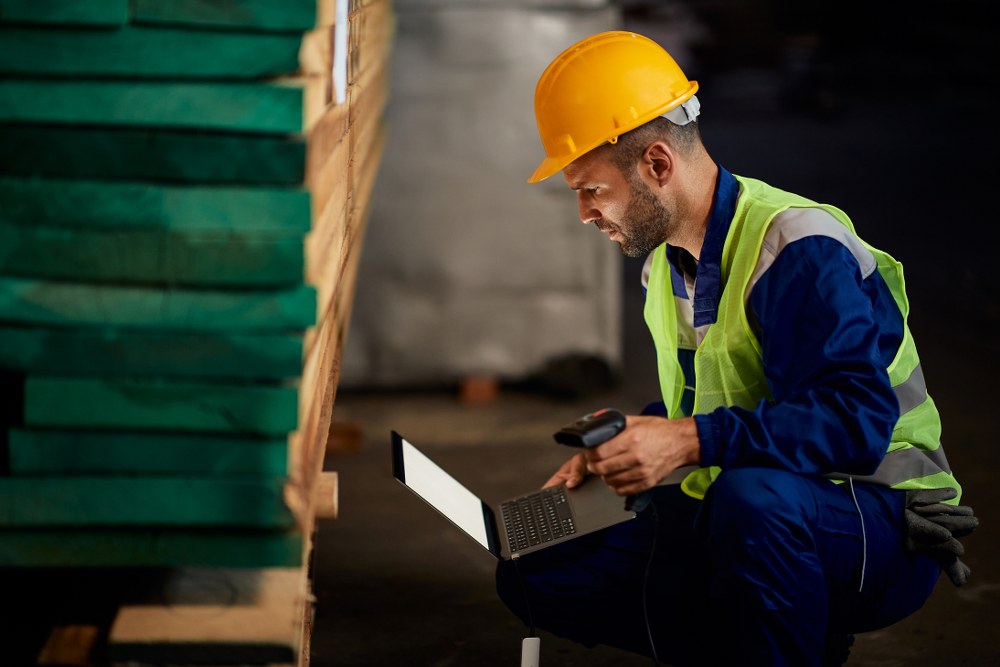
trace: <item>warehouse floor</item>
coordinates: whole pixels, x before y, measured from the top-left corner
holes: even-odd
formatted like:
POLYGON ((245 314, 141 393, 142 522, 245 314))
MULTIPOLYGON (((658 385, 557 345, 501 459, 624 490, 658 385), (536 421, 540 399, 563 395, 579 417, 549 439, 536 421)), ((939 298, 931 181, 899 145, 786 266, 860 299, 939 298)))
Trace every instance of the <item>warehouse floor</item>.
MULTIPOLYGON (((1000 665, 995 629, 1000 616, 1000 484, 1000 456, 994 424, 998 345, 995 333, 1000 315, 997 281, 986 262, 977 261, 978 243, 997 237, 977 203, 998 136, 987 103, 994 87, 976 76, 956 76, 955 63, 938 59, 941 50, 930 46, 907 54, 906 68, 889 49, 870 54, 866 85, 842 92, 842 113, 831 118, 803 115, 776 104, 774 72, 751 69, 716 74, 702 82, 702 131, 710 151, 727 168, 837 205, 849 212, 865 240, 892 253, 906 265, 912 307, 911 320, 930 391, 942 414, 948 457, 983 525, 965 541, 973 578, 959 590, 943 577, 926 607, 894 627, 859 636, 848 665, 1000 665), (915 103, 912 94, 923 75, 948 85, 935 99, 915 103), (922 68, 932 60, 941 70, 922 68)), ((494 595, 492 557, 392 479, 388 435, 393 428, 423 448, 474 491, 491 501, 541 484, 568 454, 550 439, 555 427, 606 404, 636 412, 657 394, 651 346, 641 324, 637 263, 626 261, 624 374, 616 385, 565 398, 505 385, 496 401, 477 405, 461 401, 455 386, 388 392, 340 388, 333 419, 360 426, 363 438, 357 452, 330 451, 326 467, 340 473, 340 517, 319 525, 315 559, 317 610, 312 656, 314 666, 447 665, 517 665, 524 628, 494 595)), ((650 660, 603 647, 588 650, 543 633, 541 665, 648 665, 650 660)))

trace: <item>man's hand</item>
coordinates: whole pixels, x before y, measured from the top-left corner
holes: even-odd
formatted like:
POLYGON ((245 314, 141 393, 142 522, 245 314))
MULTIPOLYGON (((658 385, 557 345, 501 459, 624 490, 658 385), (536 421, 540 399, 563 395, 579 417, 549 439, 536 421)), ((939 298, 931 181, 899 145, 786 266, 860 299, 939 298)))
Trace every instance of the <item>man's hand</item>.
POLYGON ((543 489, 559 485, 565 483, 568 488, 572 488, 580 484, 587 474, 586 463, 583 453, 578 453, 561 466, 559 470, 543 485, 543 489))
POLYGON ((581 455, 585 460, 586 470, 602 476, 605 482, 620 496, 630 496, 654 487, 671 472, 679 467, 699 463, 700 449, 694 418, 668 419, 656 416, 628 416, 626 428, 621 434, 594 448, 585 450, 557 472, 553 479, 576 469, 571 466, 581 455))

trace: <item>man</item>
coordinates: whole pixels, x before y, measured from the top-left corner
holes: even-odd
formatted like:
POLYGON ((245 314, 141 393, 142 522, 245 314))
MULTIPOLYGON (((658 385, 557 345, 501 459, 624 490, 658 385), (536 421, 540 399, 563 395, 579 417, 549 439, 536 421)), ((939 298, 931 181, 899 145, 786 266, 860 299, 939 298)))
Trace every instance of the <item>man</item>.
POLYGON ((640 510, 635 520, 499 565, 496 579, 502 600, 526 622, 587 644, 606 643, 681 665, 822 665, 843 663, 853 634, 890 625, 919 609, 930 594, 943 568, 958 586, 968 577, 958 539, 977 525, 970 509, 958 505, 961 491, 940 446, 940 419, 926 388, 907 320, 908 307, 899 263, 860 240, 845 212, 725 171, 711 159, 699 137, 697 89, 662 47, 638 34, 614 31, 589 37, 561 53, 543 73, 536 89, 535 112, 546 157, 530 179, 534 183, 560 171, 577 196, 581 220, 608 234, 628 256, 647 256, 645 318, 656 347, 662 402, 627 420, 626 430, 604 444, 574 455, 545 485, 577 486, 586 475, 596 475, 640 510), (674 468, 698 465, 680 486, 657 486, 674 468))

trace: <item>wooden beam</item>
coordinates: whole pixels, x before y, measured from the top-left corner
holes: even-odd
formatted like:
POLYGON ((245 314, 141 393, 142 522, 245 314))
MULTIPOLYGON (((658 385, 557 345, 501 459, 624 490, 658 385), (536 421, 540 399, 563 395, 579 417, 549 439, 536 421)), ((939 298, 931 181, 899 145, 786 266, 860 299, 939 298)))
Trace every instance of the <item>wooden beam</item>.
POLYGON ((195 30, 127 25, 117 30, 53 30, 4 25, 0 25, 0 73, 24 75, 40 74, 59 75, 127 76, 139 78, 201 78, 252 79, 293 74, 300 71, 298 56, 302 34, 195 30))
POLYGON ((61 226, 116 229, 127 228, 144 229, 306 232, 310 229, 311 196, 309 191, 299 187, 178 185, 128 181, 122 182, 28 178, 0 178, 0 220, 31 224, 50 223, 61 226))
POLYGON ((129 13, 128 0, 47 0, 43 3, 36 0, 0 0, 0 23, 23 23, 58 24, 110 27, 120 26, 127 22, 129 13))
POLYGON ((155 430, 265 436, 284 436, 297 428, 298 390, 291 386, 282 386, 165 381, 146 378, 104 378, 28 377, 25 383, 24 406, 24 423, 32 427, 85 428, 123 430, 155 430))
POLYGON ((325 110, 326 79, 319 76, 298 76, 259 82, 140 81, 15 79, 0 81, 0 121, 159 128, 192 128, 223 131, 280 134, 307 133, 325 110))
POLYGON ((186 331, 277 331, 300 330, 312 325, 316 317, 316 297, 314 288, 302 286, 282 290, 236 291, 168 289, 48 282, 24 279, 0 278, 0 318, 9 322, 38 325, 109 326, 146 327, 159 330, 186 331))
POLYGON ((200 0, 132 0, 132 22, 139 23, 185 25, 226 28, 243 30, 250 29, 271 32, 301 32, 317 25, 318 17, 324 5, 333 5, 333 0, 231 0, 224 2, 200 0))
POLYGON ((0 525, 5 527, 134 526, 147 528, 160 526, 199 527, 288 528, 294 526, 294 518, 285 504, 280 480, 245 478, 118 477, 110 476, 78 477, 13 477, 0 477, 0 525))
POLYGON ((151 529, 134 527, 115 529, 89 526, 84 529, 50 528, 4 529, 0 547, 0 567, 168 567, 175 566, 246 567, 301 567, 305 536, 298 530, 259 530, 215 528, 208 529, 174 528, 151 529))
POLYGON ((140 180, 226 184, 234 183, 297 186, 304 182, 306 149, 304 139, 296 135, 285 136, 220 134, 163 130, 149 132, 140 130, 31 125, 0 125, 0 176, 140 180))
POLYGON ((128 329, 23 327, 0 325, 0 367, 29 374, 72 376, 146 376, 166 378, 211 378, 283 380, 301 375, 304 345, 302 333, 176 332, 163 332, 128 329))
POLYGON ((11 475, 76 475, 99 474, 116 475, 135 474, 167 476, 284 478, 288 472, 288 451, 287 438, 253 438, 196 434, 180 434, 103 431, 34 430, 13 429, 8 433, 9 467, 11 475))
POLYGON ((27 278, 160 285, 166 287, 222 287, 273 288, 301 283, 305 278, 304 239, 302 234, 292 234, 197 230, 78 229, 43 225, 26 225, 0 222, 0 274, 27 278))

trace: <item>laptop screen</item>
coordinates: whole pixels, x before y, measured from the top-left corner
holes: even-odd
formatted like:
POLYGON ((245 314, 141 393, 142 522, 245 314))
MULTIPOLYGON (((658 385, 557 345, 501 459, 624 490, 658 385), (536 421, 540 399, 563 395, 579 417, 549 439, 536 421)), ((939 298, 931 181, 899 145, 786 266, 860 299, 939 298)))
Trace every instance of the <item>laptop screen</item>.
POLYGON ((455 524, 475 539, 485 548, 491 549, 484 516, 483 501, 399 435, 393 433, 395 450, 394 455, 396 469, 394 473, 399 480, 455 524))

